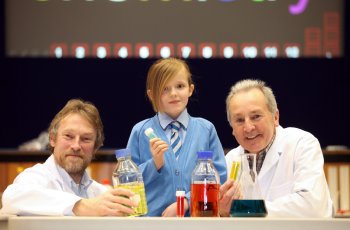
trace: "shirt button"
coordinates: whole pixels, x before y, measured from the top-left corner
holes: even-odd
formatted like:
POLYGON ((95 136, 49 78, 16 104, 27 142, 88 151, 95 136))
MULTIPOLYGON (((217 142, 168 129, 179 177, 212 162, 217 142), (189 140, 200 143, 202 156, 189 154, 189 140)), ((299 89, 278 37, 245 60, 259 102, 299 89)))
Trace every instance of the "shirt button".
POLYGON ((178 170, 175 170, 175 174, 177 177, 180 173, 178 170))

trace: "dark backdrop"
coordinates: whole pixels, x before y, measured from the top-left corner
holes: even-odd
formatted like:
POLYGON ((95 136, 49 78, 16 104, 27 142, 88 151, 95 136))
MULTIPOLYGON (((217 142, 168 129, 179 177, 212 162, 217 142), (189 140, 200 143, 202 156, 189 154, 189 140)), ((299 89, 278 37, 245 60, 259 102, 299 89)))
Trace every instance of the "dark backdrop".
MULTIPOLYGON (((59 59, 5 58, 4 51, 4 14, 2 12, 0 26, 1 31, 0 88, 0 148, 14 148, 25 141, 37 137, 39 133, 47 128, 54 115, 59 111, 70 98, 80 98, 91 101, 99 108, 105 127, 105 148, 121 148, 125 146, 132 127, 136 122, 154 115, 145 93, 145 80, 147 71, 154 60, 130 59, 126 60, 112 59, 107 60, 93 59, 78 60, 74 59, 59 59)), ((349 28, 345 35, 345 57, 338 59, 277 59, 273 60, 263 59, 206 60, 196 59, 188 60, 196 85, 196 89, 188 108, 191 115, 204 117, 214 123, 224 147, 228 149, 237 145, 231 134, 231 130, 226 119, 225 99, 231 85, 240 79, 248 77, 263 79, 274 89, 280 111, 280 122, 283 127, 294 126, 310 131, 320 140, 322 147, 329 145, 345 145, 350 146, 348 111, 350 95, 350 90, 348 85, 350 73, 349 48, 349 28)), ((346 15, 345 28, 349 27, 349 4, 346 0, 346 15)), ((1 1, 1 12, 4 11, 3 1, 1 1)))

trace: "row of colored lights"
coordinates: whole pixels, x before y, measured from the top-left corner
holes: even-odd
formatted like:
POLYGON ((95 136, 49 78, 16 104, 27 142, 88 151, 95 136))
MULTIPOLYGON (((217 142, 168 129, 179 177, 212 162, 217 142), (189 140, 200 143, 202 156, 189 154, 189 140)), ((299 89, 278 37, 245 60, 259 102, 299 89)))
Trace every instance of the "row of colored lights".
POLYGON ((280 50, 280 46, 275 43, 264 43, 261 48, 261 52, 259 55, 259 46, 255 43, 243 43, 239 49, 236 43, 223 43, 218 46, 213 43, 200 43, 196 49, 195 45, 192 43, 184 43, 178 44, 175 52, 175 46, 171 43, 161 43, 156 45, 155 50, 152 44, 148 43, 137 43, 133 49, 131 43, 114 43, 113 52, 110 44, 106 43, 95 43, 92 47, 92 54, 90 53, 90 49, 88 43, 76 43, 71 45, 71 52, 68 51, 68 45, 64 43, 56 43, 51 45, 50 50, 50 56, 58 58, 67 57, 84 58, 88 57, 107 58, 145 58, 159 57, 166 58, 174 55, 184 58, 205 58, 209 59, 218 57, 223 58, 236 58, 240 57, 245 58, 255 58, 259 57, 272 58, 282 57, 293 58, 298 58, 301 54, 301 45, 297 43, 288 43, 284 45, 283 50, 280 50))
MULTIPOLYGON (((296 3, 292 4, 289 5, 289 10, 290 14, 295 15, 300 14, 305 11, 306 8, 308 4, 309 0, 298 0, 296 3)), ((274 2, 277 0, 249 0, 255 3, 270 2, 274 2)), ((239 0, 218 0, 219 2, 226 3, 231 3, 239 0)), ((108 0, 108 1, 116 3, 126 2, 128 0, 108 0)), ((193 0, 193 2, 207 2, 210 0, 193 0)), ((35 0, 38 2, 47 2, 51 0, 49 0, 35 0)), ((169 2, 172 0, 160 0, 160 2, 169 2)), ((74 0, 72 0, 61 0, 64 2, 70 2, 74 0)), ((149 2, 149 0, 138 0, 141 2, 149 2)), ((192 0, 181 0, 184 2, 192 2, 192 0)), ((93 2, 96 0, 84 0, 87 2, 93 2)))
MULTIPOLYGON (((184 2, 207 2, 210 0, 181 0, 184 2)), ((250 0, 253 2, 262 2, 266 1, 271 2, 277 1, 275 0, 250 0)), ((234 2, 238 0, 217 0, 217 1, 226 3, 230 2, 234 2)), ((114 2, 125 2, 128 0, 109 0, 107 1, 114 2)), ((47 2, 51 0, 49 0, 35 0, 38 2, 47 2)), ((160 0, 158 1, 165 2, 171 2, 171 0, 160 0)), ((139 0, 137 1, 144 2, 148 2, 151 0, 139 0)), ((67 2, 74 1, 72 0, 63 0, 61 1, 67 2)), ((94 0, 84 0, 87 2, 92 2, 96 0, 94 0)))

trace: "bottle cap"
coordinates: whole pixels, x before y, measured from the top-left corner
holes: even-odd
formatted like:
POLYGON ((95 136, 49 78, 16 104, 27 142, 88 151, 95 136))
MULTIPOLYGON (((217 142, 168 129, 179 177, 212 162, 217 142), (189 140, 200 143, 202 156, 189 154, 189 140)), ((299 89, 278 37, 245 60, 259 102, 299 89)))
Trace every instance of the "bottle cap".
POLYGON ((148 136, 152 134, 153 133, 153 129, 151 128, 147 128, 145 131, 146 136, 148 136))
POLYGON ((106 178, 102 179, 102 182, 100 182, 104 185, 110 185, 110 180, 106 178))
POLYGON ((176 196, 185 196, 185 191, 176 191, 176 196))
POLYGON ((151 128, 147 128, 144 133, 145 133, 146 136, 150 139, 156 138, 157 136, 155 134, 153 129, 151 128))
POLYGON ((120 149, 115 151, 116 158, 124 157, 130 155, 130 150, 128 149, 120 149))
POLYGON ((211 151, 200 151, 198 152, 197 153, 198 159, 212 159, 213 155, 213 152, 211 151))

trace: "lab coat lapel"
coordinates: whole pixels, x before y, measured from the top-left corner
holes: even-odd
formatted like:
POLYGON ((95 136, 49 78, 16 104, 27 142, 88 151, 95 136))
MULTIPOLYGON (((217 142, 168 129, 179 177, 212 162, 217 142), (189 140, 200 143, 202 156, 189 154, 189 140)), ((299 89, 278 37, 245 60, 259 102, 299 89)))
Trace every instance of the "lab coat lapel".
POLYGON ((276 167, 280 158, 281 153, 275 146, 271 146, 270 150, 267 153, 263 164, 259 174, 258 177, 261 178, 262 178, 272 170, 274 170, 276 167))
MULTIPOLYGON (((281 149, 278 148, 281 136, 281 128, 280 126, 276 128, 276 136, 274 142, 273 142, 271 147, 268 151, 266 155, 265 159, 260 172, 258 176, 258 178, 263 178, 265 175, 270 174, 271 170, 275 170, 281 155, 282 155, 282 153, 281 149)), ((273 172, 272 175, 274 174, 273 172)))
POLYGON ((60 186, 62 190, 66 190, 67 189, 62 178, 57 169, 57 166, 55 162, 54 155, 55 154, 51 154, 51 156, 47 159, 48 160, 44 163, 48 165, 47 170, 52 174, 56 181, 60 186))

